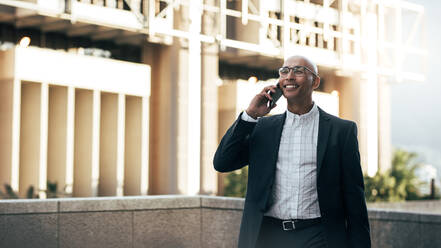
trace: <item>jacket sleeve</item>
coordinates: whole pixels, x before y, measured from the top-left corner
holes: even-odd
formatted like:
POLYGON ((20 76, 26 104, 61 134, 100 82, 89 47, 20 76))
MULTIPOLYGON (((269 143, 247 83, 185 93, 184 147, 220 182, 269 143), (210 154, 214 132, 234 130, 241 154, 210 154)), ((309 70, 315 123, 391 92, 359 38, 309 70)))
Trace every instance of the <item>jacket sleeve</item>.
POLYGON ((213 162, 215 169, 220 172, 229 172, 241 168, 249 163, 249 140, 256 123, 252 122, 248 122, 241 119, 241 114, 238 118, 233 124, 227 131, 223 137, 216 151, 213 162))
POLYGON ((349 247, 371 247, 370 232, 367 210, 365 199, 363 177, 360 162, 360 156, 358 148, 357 131, 357 127, 355 123, 351 122, 351 125, 346 136, 343 147, 342 164, 343 195, 349 243, 350 243, 349 247))

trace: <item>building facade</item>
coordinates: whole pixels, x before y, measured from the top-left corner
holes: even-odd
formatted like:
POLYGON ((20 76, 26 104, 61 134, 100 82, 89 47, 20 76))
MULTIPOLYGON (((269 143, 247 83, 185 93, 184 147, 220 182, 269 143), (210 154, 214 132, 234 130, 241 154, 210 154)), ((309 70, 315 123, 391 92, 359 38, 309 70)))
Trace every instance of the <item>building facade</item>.
POLYGON ((0 0, 0 79, 0 141, 0 184, 8 183, 23 195, 30 184, 45 190, 47 180, 54 181, 74 196, 153 194, 218 194, 222 180, 212 168, 212 158, 220 137, 244 107, 242 96, 277 77, 276 71, 286 57, 295 54, 305 55, 317 62, 322 82, 315 99, 324 108, 340 116, 357 122, 363 170, 370 175, 391 165, 389 84, 405 80, 424 81, 424 58, 423 7, 405 1, 347 0, 231 0, 199 0, 179 1, 145 0, 0 0))

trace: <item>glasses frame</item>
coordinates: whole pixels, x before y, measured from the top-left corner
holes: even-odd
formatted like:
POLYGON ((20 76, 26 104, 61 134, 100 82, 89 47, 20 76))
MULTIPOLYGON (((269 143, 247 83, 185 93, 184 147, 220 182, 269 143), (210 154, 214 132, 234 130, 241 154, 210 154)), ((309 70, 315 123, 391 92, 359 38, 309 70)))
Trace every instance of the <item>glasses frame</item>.
POLYGON ((288 67, 290 66, 284 66, 278 69, 279 75, 284 77, 288 76, 290 72, 296 70, 294 69, 303 68, 305 69, 311 73, 316 77, 319 77, 318 74, 317 74, 311 70, 307 67, 306 66, 302 66, 298 65, 300 66, 288 67), (282 69, 288 69, 288 73, 287 73, 284 75, 281 72, 282 69))

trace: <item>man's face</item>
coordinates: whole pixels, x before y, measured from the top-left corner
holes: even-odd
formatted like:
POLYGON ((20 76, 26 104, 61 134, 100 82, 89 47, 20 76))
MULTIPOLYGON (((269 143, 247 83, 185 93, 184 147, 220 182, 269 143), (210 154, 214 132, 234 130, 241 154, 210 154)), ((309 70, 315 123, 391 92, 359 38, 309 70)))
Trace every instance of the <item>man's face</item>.
POLYGON ((292 57, 287 59, 284 63, 283 67, 289 67, 291 68, 296 67, 296 69, 289 69, 288 74, 284 75, 280 74, 280 86, 282 90, 283 94, 288 100, 292 100, 297 101, 305 99, 312 96, 312 91, 319 86, 319 78, 312 73, 314 70, 313 66, 301 57, 292 57), (309 69, 302 68, 304 67, 309 69))

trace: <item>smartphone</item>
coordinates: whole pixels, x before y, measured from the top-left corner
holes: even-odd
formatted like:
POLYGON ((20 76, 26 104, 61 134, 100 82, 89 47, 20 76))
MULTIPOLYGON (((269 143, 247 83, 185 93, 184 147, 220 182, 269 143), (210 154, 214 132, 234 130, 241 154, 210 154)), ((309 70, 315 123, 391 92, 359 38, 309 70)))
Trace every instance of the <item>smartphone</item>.
POLYGON ((270 92, 270 96, 271 96, 273 100, 271 101, 269 101, 269 107, 272 108, 273 108, 276 103, 282 95, 282 89, 281 91, 280 87, 278 82, 276 85, 277 86, 275 90, 275 92, 270 92))

